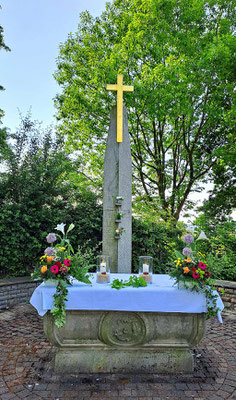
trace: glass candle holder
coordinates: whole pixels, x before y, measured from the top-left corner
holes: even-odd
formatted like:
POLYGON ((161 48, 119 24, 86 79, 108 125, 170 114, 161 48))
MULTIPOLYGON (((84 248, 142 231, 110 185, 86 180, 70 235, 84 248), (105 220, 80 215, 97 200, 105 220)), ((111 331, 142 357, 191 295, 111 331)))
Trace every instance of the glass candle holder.
POLYGON ((143 278, 147 284, 153 283, 152 282, 152 274, 153 262, 153 258, 150 256, 142 256, 140 257, 139 258, 139 276, 143 278))
POLYGON ((109 283, 110 281, 110 256, 106 255, 99 255, 97 258, 97 282, 100 283, 109 283))

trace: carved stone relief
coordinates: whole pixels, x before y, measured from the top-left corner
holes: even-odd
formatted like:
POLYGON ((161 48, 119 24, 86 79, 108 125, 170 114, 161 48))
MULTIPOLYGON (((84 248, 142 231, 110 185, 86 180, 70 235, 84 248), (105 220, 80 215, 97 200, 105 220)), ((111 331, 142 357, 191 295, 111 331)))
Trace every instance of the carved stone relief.
POLYGON ((135 346, 144 342, 146 331, 145 324, 142 318, 136 313, 113 312, 107 314, 102 321, 100 327, 100 339, 105 343, 110 345, 127 346, 135 346))

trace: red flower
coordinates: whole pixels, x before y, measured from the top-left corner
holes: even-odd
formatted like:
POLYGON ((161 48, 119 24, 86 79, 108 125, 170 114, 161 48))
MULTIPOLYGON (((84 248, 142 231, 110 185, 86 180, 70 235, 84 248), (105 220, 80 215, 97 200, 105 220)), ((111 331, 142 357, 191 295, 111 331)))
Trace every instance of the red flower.
POLYGON ((61 267, 61 263, 58 261, 54 263, 56 264, 54 265, 56 265, 60 268, 61 267))
POLYGON ((53 274, 57 274, 59 270, 58 264, 57 266, 55 263, 52 267, 51 265, 51 269, 50 269, 53 274))
POLYGON ((197 272, 193 272, 193 273, 192 277, 196 279, 200 278, 200 275, 198 274, 195 273, 197 272))
POLYGON ((198 267, 203 270, 206 268, 206 264, 205 264, 201 262, 199 262, 198 267))
POLYGON ((209 278, 210 276, 210 275, 209 271, 205 271, 205 275, 204 276, 205 278, 209 278))
POLYGON ((67 265, 65 266, 70 267, 71 263, 71 260, 69 259, 64 259, 64 265, 67 265))
POLYGON ((61 266, 60 268, 60 272, 63 274, 67 273, 68 271, 68 267, 64 265, 65 266, 61 266))
POLYGON ((193 268, 192 266, 191 271, 196 272, 196 268, 194 266, 193 268))

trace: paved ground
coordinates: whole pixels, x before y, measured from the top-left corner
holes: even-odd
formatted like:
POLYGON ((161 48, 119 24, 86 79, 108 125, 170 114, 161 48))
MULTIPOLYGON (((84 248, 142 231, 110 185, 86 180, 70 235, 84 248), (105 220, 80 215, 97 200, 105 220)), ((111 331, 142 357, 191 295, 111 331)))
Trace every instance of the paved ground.
POLYGON ((222 399, 236 399, 236 317, 229 314, 224 316, 224 324, 220 325, 216 319, 212 319, 208 322, 207 335, 200 345, 193 349, 195 356, 195 370, 193 375, 187 376, 182 375, 176 376, 150 375, 124 376, 97 374, 99 375, 82 375, 76 376, 66 375, 60 376, 53 374, 51 361, 55 351, 45 339, 42 327, 42 320, 30 305, 16 307, 0 313, 0 364, 1 368, 0 383, 0 400, 23 399, 34 400, 38 399, 69 400, 122 399, 126 400, 137 399, 147 400, 156 399, 199 399, 217 400, 222 399))

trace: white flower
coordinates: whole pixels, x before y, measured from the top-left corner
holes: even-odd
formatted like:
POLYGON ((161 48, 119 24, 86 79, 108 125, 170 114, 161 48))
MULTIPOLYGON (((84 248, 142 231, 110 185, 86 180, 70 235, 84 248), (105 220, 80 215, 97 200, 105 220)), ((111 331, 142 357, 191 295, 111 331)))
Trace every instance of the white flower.
POLYGON ((208 239, 204 232, 205 231, 201 231, 199 237, 198 236, 197 240, 204 240, 208 239))
POLYGON ((189 233, 194 233, 194 231, 196 227, 196 225, 194 225, 190 224, 192 225, 187 225, 186 231, 191 232, 189 233))
POLYGON ((67 224, 62 223, 60 224, 58 224, 55 229, 62 232, 64 236, 65 233, 64 228, 66 225, 67 224))

